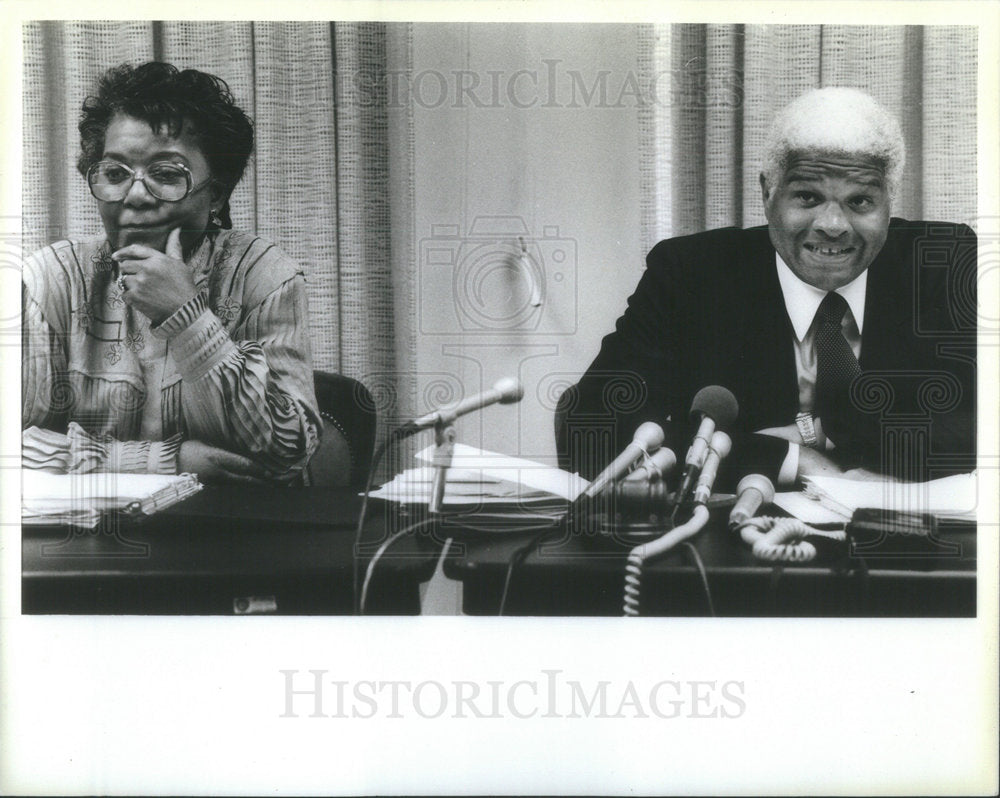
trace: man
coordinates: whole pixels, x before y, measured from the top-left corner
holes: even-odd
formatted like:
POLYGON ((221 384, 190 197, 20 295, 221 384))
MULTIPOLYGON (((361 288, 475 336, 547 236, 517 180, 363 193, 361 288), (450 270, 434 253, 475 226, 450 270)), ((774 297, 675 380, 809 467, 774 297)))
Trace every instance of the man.
POLYGON ((889 218, 906 159, 899 123, 870 97, 859 90, 831 87, 802 94, 778 115, 767 138, 760 181, 767 226, 745 230, 728 228, 662 241, 647 255, 647 269, 626 309, 582 380, 562 397, 557 415, 557 441, 562 466, 590 477, 627 444, 638 424, 651 419, 665 428, 666 444, 682 459, 694 430, 688 417, 693 396, 704 386, 721 385, 734 393, 739 405, 731 455, 719 479, 731 485, 746 473, 761 472, 783 486, 812 473, 843 473, 860 478, 925 479, 975 468, 976 237, 967 226, 889 218))

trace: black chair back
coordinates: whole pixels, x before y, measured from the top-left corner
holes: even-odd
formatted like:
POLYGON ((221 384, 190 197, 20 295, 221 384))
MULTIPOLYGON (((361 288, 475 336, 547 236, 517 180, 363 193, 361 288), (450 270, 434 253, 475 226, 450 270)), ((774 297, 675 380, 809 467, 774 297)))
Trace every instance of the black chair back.
POLYGON ((314 371, 314 383, 318 406, 325 425, 323 438, 309 465, 310 484, 322 486, 344 485, 343 465, 345 461, 342 440, 346 440, 349 458, 349 475, 345 483, 359 491, 364 488, 372 458, 376 434, 377 415, 372 395, 361 382, 343 375, 321 371, 314 371))

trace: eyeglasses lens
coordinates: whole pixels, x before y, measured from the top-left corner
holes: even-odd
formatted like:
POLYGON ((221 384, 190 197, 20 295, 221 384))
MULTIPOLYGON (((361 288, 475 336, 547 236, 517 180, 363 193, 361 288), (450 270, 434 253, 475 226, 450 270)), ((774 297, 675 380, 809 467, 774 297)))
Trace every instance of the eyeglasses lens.
POLYGON ((188 193, 190 185, 187 171, 178 165, 166 162, 152 164, 139 176, 126 165, 109 161, 103 161, 94 165, 88 174, 88 182, 95 197, 104 201, 120 201, 127 195, 136 179, 141 179, 149 193, 163 201, 174 202, 183 199, 188 193))

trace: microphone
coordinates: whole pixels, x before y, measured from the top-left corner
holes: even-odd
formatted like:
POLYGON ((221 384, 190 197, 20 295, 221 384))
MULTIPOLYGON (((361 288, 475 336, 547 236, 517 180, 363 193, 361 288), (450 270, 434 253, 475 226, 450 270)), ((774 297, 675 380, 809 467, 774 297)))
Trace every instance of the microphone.
POLYGON ((713 433, 706 458, 693 495, 693 501, 697 504, 706 504, 711 496, 712 489, 721 461, 731 452, 732 442, 730 436, 721 430, 717 430, 713 433))
POLYGON ((664 481, 667 475, 675 466, 677 459, 673 451, 665 447, 661 447, 629 474, 625 478, 624 482, 649 482, 664 481))
POLYGON ((425 429, 452 424, 457 418, 495 403, 506 404, 519 402, 523 398, 524 388, 518 380, 511 378, 502 378, 496 382, 491 389, 462 400, 452 407, 438 410, 408 422, 400 428, 399 434, 403 436, 410 435, 425 429))
POLYGON ((770 503, 773 499, 775 494, 775 488, 770 479, 760 474, 751 474, 744 477, 738 484, 737 489, 738 499, 729 516, 729 528, 735 528, 741 525, 754 516, 759 508, 764 504, 770 503))
POLYGON ((716 428, 727 429, 732 425, 738 414, 738 404, 733 394, 726 388, 719 386, 708 386, 698 391, 693 400, 690 413, 692 421, 699 421, 698 430, 685 458, 685 469, 681 485, 675 494, 675 505, 679 506, 691 489, 706 458, 709 441, 716 428))
POLYGON ((575 503, 594 498, 610 485, 623 477, 638 457, 645 453, 659 448, 664 440, 664 433, 661 427, 653 422, 644 422, 635 431, 633 439, 617 457, 593 481, 577 499, 575 503))

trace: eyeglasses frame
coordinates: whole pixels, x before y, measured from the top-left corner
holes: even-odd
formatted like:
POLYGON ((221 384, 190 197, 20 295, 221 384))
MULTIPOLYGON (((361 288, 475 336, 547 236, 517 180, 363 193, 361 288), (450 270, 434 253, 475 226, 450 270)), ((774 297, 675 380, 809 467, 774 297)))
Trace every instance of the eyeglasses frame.
POLYGON ((216 181, 211 176, 200 184, 195 185, 191 171, 186 165, 178 162, 162 160, 156 161, 150 164, 144 169, 134 169, 128 165, 112 159, 101 159, 90 166, 87 172, 87 181, 89 190, 94 198, 101 202, 121 202, 127 197, 136 180, 141 181, 146 191, 153 197, 161 202, 174 203, 181 202, 216 181), (147 171, 158 164, 168 164, 173 167, 178 168, 185 174, 187 189, 184 195, 177 199, 167 199, 157 196, 146 181, 147 171), (91 180, 91 174, 102 164, 112 164, 123 167, 131 174, 131 181, 120 198, 116 200, 109 200, 98 197, 94 190, 94 185, 91 180))

